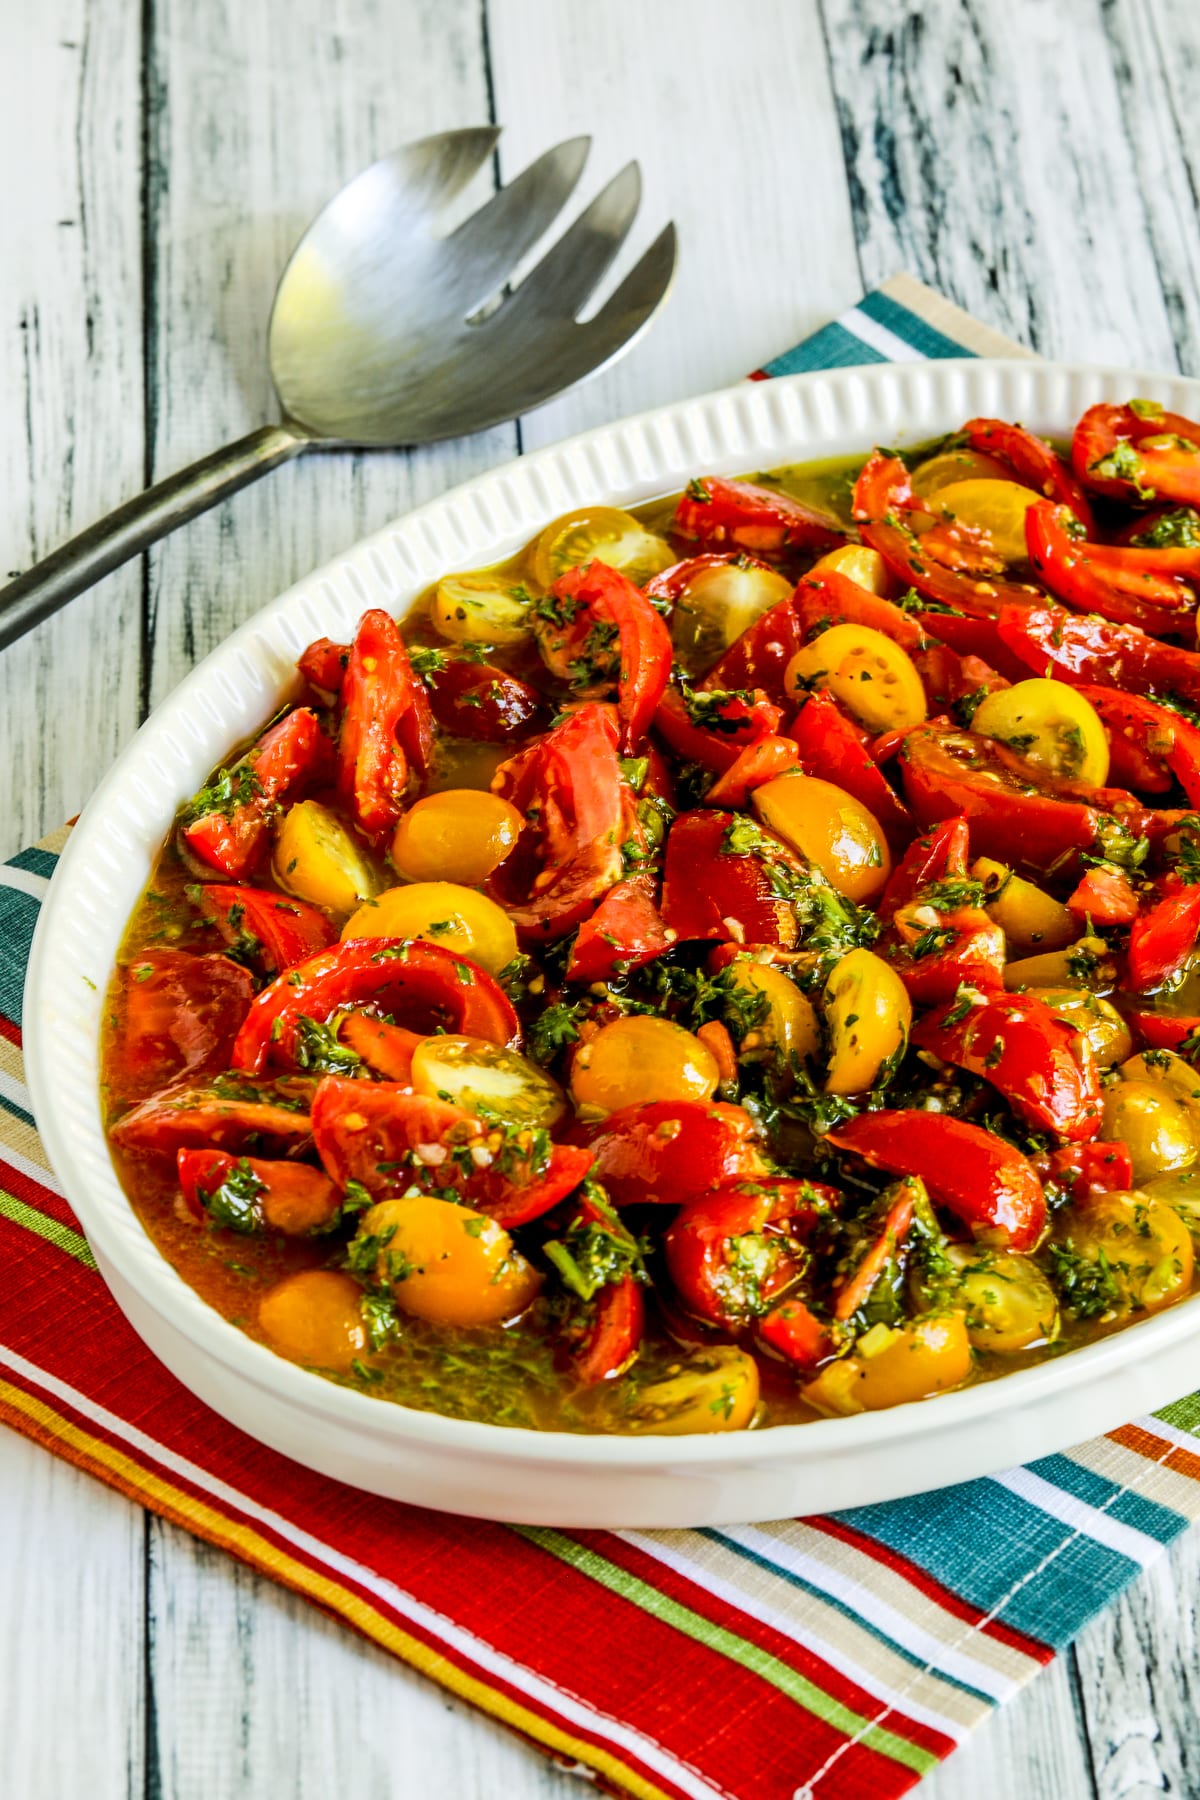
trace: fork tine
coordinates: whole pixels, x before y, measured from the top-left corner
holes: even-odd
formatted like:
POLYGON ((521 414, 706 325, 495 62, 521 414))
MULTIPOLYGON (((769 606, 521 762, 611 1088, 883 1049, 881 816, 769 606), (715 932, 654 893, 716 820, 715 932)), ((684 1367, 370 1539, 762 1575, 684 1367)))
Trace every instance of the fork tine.
POLYGON ((631 346, 644 329, 670 290, 676 270, 678 243, 675 225, 672 221, 664 229, 592 320, 576 328, 588 374, 593 373, 631 346))
POLYGON ((523 281, 503 309, 516 315, 531 312, 557 317, 574 317, 589 297, 621 247, 636 216, 641 196, 641 173, 636 161, 628 163, 605 187, 523 281))
POLYGON ((438 210, 450 201, 466 186, 495 148, 500 136, 500 127, 490 125, 459 129, 431 135, 404 145, 363 174, 368 177, 386 166, 403 185, 414 201, 432 211, 438 210))
POLYGON ((584 135, 563 142, 545 152, 491 198, 444 241, 443 255, 454 260, 452 280, 464 312, 478 307, 496 291, 557 217, 579 180, 591 146, 591 137, 584 135))

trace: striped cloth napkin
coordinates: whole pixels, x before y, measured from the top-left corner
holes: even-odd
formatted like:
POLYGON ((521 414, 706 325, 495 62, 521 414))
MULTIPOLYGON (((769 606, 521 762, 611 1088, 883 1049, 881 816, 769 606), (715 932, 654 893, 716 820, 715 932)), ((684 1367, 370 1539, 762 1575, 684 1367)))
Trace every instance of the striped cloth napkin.
MULTIPOLYGON (((295 1590, 617 1794, 699 1800, 887 1800, 907 1790, 1037 1672, 1200 1512, 1200 1395, 1036 1465, 927 1495, 829 1516, 720 1530, 572 1532, 481 1524, 378 1500, 309 1472, 249 1439, 208 1410, 151 1358, 113 1303, 44 1156, 21 1077, 21 990, 30 937, 65 831, 0 870, 0 1417, 47 1448, 295 1590)), ((840 363, 1013 352, 1017 349, 908 277, 899 277, 758 374, 759 378, 840 363)))

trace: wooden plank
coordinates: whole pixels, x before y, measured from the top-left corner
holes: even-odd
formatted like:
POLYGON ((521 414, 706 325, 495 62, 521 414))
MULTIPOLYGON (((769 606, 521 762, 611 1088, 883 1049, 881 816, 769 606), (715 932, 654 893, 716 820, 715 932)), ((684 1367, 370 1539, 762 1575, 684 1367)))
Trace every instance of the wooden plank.
POLYGON ((646 335, 618 364, 522 422, 527 448, 553 441, 587 426, 738 380, 859 298, 860 282, 816 0, 762 0, 754 7, 749 49, 746 16, 737 8, 691 0, 605 0, 604 5, 568 7, 555 0, 489 0, 488 16, 498 119, 506 126, 499 153, 506 180, 548 143, 587 129, 595 141, 578 195, 585 202, 632 156, 641 164, 645 189, 640 218, 602 293, 609 290, 672 217, 682 245, 675 290, 646 335))
MULTIPOLYGON (((1099 0, 1077 0, 1067 8, 1033 0, 963 0, 962 5, 898 8, 888 0, 823 0, 832 71, 865 282, 870 285, 905 267, 989 323, 1044 355, 1076 360, 1172 367, 1175 356, 1171 323, 1159 280, 1132 147, 1147 122, 1126 86, 1124 111, 1106 35, 1099 0)), ((1183 31, 1195 41, 1194 11, 1183 31)))
MULTIPOLYGON (((43 5, 8 8, 0 70, 0 165, 8 172, 0 215, 0 583, 137 490, 142 478, 137 9, 120 0, 47 0, 43 5)), ((0 656, 0 765, 5 771, 0 857, 7 857, 75 812, 136 722, 140 663, 139 576, 135 568, 116 575, 0 656)))
MULTIPOLYGON (((265 332, 274 285, 289 251, 312 215, 347 178, 398 144, 436 129, 487 122, 488 105, 477 0, 352 0, 335 10, 312 0, 285 9, 157 0, 150 42, 150 238, 155 248, 148 313, 155 476, 161 475, 276 415, 266 367, 265 332)), ((514 453, 516 436, 507 426, 478 438, 417 452, 313 455, 283 468, 164 544, 150 556, 149 624, 154 646, 147 700, 154 704, 207 651, 290 582, 423 499, 514 453)), ((476 192, 490 192, 492 172, 484 170, 476 192)))
POLYGON ((1012 1701, 1006 1704, 943 1764, 926 1777, 917 1790, 921 1800, 1032 1800, 1051 1795, 1056 1800, 1095 1800, 1086 1738, 1073 1701, 1070 1657, 1055 1661, 1012 1701))
POLYGON ((88 1800, 140 1800, 143 1790, 143 1515, 129 1502, 15 1433, 0 1430, 0 1612, 5 1660, 0 1689, 0 1763, 6 1796, 88 1796, 88 1800))

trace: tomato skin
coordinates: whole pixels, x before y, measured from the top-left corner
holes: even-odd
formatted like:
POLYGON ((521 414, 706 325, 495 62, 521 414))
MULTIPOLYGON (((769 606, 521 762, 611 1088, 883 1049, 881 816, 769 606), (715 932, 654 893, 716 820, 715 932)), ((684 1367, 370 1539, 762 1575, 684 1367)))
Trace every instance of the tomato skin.
POLYGON ((1186 504, 1200 503, 1200 454, 1171 446, 1142 446, 1143 439, 1169 435, 1195 444, 1200 443, 1200 425, 1178 414, 1162 411, 1151 417, 1142 417, 1129 406, 1102 403, 1087 409, 1078 422, 1072 441, 1072 462, 1078 479, 1090 491, 1133 502, 1149 497, 1186 504), (1110 456, 1122 442, 1136 447, 1137 478, 1098 474, 1095 466, 1110 456))
POLYGON ((929 599, 951 606, 970 617, 995 617, 1003 604, 1030 604, 1040 597, 1037 589, 996 577, 982 580, 921 559, 918 538, 900 522, 906 514, 929 511, 912 491, 908 472, 900 459, 887 457, 877 450, 862 468, 855 487, 854 512, 863 541, 878 552, 899 581, 929 599))
POLYGON ((1195 947, 1200 928, 1200 885, 1174 887, 1169 879, 1160 886, 1159 895, 1131 925, 1126 954, 1128 984, 1136 992, 1146 992, 1156 988, 1179 969, 1195 947))
POLYGON ((327 1173, 340 1189, 353 1178, 375 1196, 389 1195, 417 1182, 424 1171, 437 1187, 454 1186, 461 1200, 507 1228, 527 1223, 558 1204, 584 1179, 591 1165, 590 1153, 574 1145, 553 1145, 541 1171, 515 1147, 504 1158, 504 1172, 487 1164, 465 1170, 449 1151, 472 1145, 486 1147, 488 1126, 464 1109, 387 1082, 363 1082, 330 1076, 320 1081, 312 1101, 312 1132, 316 1150, 327 1173), (429 1153, 441 1150, 446 1153, 436 1162, 429 1153))
POLYGON ((1100 866, 1095 866, 1088 869, 1066 902, 1067 908, 1082 922, 1090 918, 1094 926, 1115 927, 1131 924, 1138 914, 1139 900, 1124 870, 1100 866))
POLYGON ((1073 1203, 1085 1202, 1091 1193, 1108 1191, 1125 1192, 1133 1188, 1133 1167, 1128 1145, 1118 1141, 1103 1142, 1094 1141, 1063 1146, 1034 1158, 1034 1166, 1043 1182, 1050 1181, 1069 1192, 1073 1203))
POLYGON ((1009 687, 1009 681, 985 661, 974 655, 962 655, 945 644, 938 644, 914 653, 912 659, 923 684, 929 715, 934 716, 945 713, 961 699, 983 692, 989 694, 1009 687))
POLYGON ((322 1172, 306 1164, 282 1160, 242 1159, 229 1152, 182 1148, 177 1153, 178 1175, 185 1202, 197 1220, 205 1218, 209 1200, 242 1161, 263 1186, 254 1203, 258 1229, 279 1231, 286 1235, 303 1235, 322 1230, 336 1218, 342 1199, 333 1182, 322 1172))
POLYGON ((619 642, 618 712, 621 751, 628 756, 639 750, 670 676, 673 655, 670 633, 648 598, 627 577, 599 560, 569 570, 553 584, 552 599, 566 603, 572 619, 561 655, 580 654, 589 634, 598 623, 617 630, 619 642))
POLYGON ((881 632, 910 655, 925 645, 925 635, 917 621, 895 604, 873 593, 837 570, 827 570, 818 577, 806 576, 798 583, 792 602, 806 640, 829 626, 848 622, 881 632))
POLYGON ((939 928, 956 933, 951 942, 920 957, 911 953, 925 926, 905 918, 905 909, 899 909, 885 938, 886 950, 911 999, 919 1005, 937 1005, 954 999, 960 984, 986 991, 1002 989, 1006 956, 1006 941, 1003 929, 980 908, 963 907, 939 916, 939 928))
POLYGON ((338 759, 338 791, 364 833, 372 839, 394 827, 400 815, 411 766, 420 777, 426 773, 432 755, 433 721, 426 687, 413 673, 405 645, 395 621, 383 609, 373 609, 362 615, 341 686, 342 715, 338 759))
MULTIPOLYGON (((747 747, 775 734, 783 716, 782 709, 771 702, 761 690, 750 690, 754 696, 749 703, 734 693, 716 707, 723 724, 721 729, 711 729, 693 723, 679 689, 668 688, 662 697, 654 717, 655 728, 677 754, 686 761, 698 763, 718 774, 726 772, 747 747)), ((707 686, 700 693, 715 692, 715 687, 707 686)))
POLYGON ((1148 1048, 1172 1049, 1182 1055, 1184 1042, 1200 1031, 1200 1016, 1171 1016, 1143 1010, 1132 1010, 1127 1013, 1127 1020, 1142 1044, 1148 1048))
POLYGON ((276 974, 336 941, 337 930, 327 915, 307 903, 266 890, 239 885, 214 883, 202 886, 198 902, 230 944, 236 944, 245 932, 258 941, 257 963, 265 973, 276 974))
POLYGON ((1049 674, 1074 686, 1097 685, 1139 695, 1167 689, 1192 705, 1200 705, 1200 654, 1162 643, 1137 628, 1079 616, 1060 608, 1040 606, 1031 608, 1002 608, 997 621, 1000 637, 1008 648, 1036 675, 1049 674))
POLYGON ((600 902, 594 913, 580 927, 566 972, 567 980, 588 983, 607 980, 627 969, 640 967, 672 948, 674 941, 653 899, 653 880, 640 874, 616 884, 600 902))
POLYGON ((921 889, 931 883, 966 874, 969 852, 968 822, 964 815, 943 820, 913 840, 903 858, 892 871, 877 908, 881 917, 889 918, 900 908, 914 902, 921 889))
MULTIPOLYGON (((1134 748, 1153 770, 1163 766, 1179 781, 1191 806, 1200 806, 1200 729, 1174 710, 1137 694, 1127 694, 1113 688, 1081 686, 1077 689, 1099 713, 1108 733, 1113 751, 1119 743, 1134 748)), ((1164 775, 1160 792, 1170 787, 1169 777, 1164 775)))
POLYGON ((692 482, 678 503, 671 530, 678 536, 716 547, 730 544, 768 558, 796 547, 830 549, 845 541, 846 534, 835 519, 805 505, 785 494, 746 482, 706 476, 692 482))
POLYGON ((1074 1028, 1056 1018, 1051 1008, 1028 992, 991 998, 972 1007, 963 1018, 949 1021, 950 1006, 928 1015, 913 1029, 912 1042, 942 1059, 986 1079, 1000 1091, 1018 1116, 1037 1129, 1048 1129, 1069 1141, 1093 1139, 1101 1126, 1101 1093, 1094 1059, 1086 1049, 1075 1052, 1081 1041, 1074 1028))
POLYGON ((297 662, 297 667, 323 704, 332 705, 340 694, 343 676, 350 652, 350 646, 337 643, 324 636, 308 645, 297 662))
POLYGON ((505 908, 521 936, 527 943, 545 942, 564 935, 588 917, 598 901, 622 876, 621 844, 635 832, 633 797, 622 781, 617 753, 618 721, 614 707, 592 702, 579 706, 560 723, 499 767, 491 788, 531 821, 512 852, 490 877, 486 891, 505 908))
POLYGON ((594 1298, 592 1318, 581 1341, 572 1347, 569 1358, 571 1371, 577 1381, 588 1386, 616 1377, 627 1367, 639 1348, 644 1330, 644 1304, 641 1286, 633 1276, 625 1275, 617 1281, 606 1284, 594 1298))
MULTIPOLYGON (((729 939, 738 936, 727 921, 737 921, 745 942, 778 944, 788 949, 796 943, 797 929, 793 910, 774 893, 762 858, 755 854, 733 855, 723 852, 724 836, 741 815, 723 811, 696 811, 679 815, 668 831, 661 910, 666 926, 675 933, 676 941, 729 939)), ((781 843, 778 860, 800 867, 781 843)))
POLYGON ((879 1224, 878 1233, 856 1265, 837 1288, 832 1315, 838 1322, 846 1322, 867 1301, 875 1284, 890 1260, 907 1237, 914 1219, 916 1195, 920 1191, 912 1180, 902 1182, 879 1224))
MULTIPOLYGON (((1155 553, 1092 545, 1069 536, 1061 524, 1060 509, 1048 501, 1031 505, 1026 516, 1027 546, 1032 567, 1048 588, 1080 614, 1098 614, 1108 620, 1137 627, 1157 636, 1187 629, 1188 615, 1195 611, 1196 597, 1192 588, 1178 576, 1154 573, 1149 562, 1155 553)), ((1195 561, 1196 553, 1184 552, 1195 561)))
POLYGON ((433 717, 441 728, 459 737, 476 741, 501 742, 514 737, 528 736, 542 728, 547 718, 546 700, 531 685, 497 665, 448 654, 444 665, 425 678, 433 717))
POLYGON ((804 645, 807 631, 793 596, 772 606, 734 642, 705 677, 702 688, 727 691, 761 690, 765 698, 781 706, 789 702, 784 674, 791 659, 804 645))
POLYGON ((842 712, 831 695, 817 691, 808 697, 789 729, 805 770, 840 787, 865 806, 878 823, 893 850, 902 849, 912 837, 914 820, 870 754, 868 734, 842 712))
POLYGON ((597 1126, 576 1126, 572 1135, 596 1158, 596 1176, 618 1206, 644 1202, 673 1205, 723 1183, 767 1177, 768 1167, 756 1144, 754 1122, 741 1106, 690 1101, 648 1102, 614 1112, 597 1126))
POLYGON ((340 1008, 374 1002, 391 1011, 414 1007, 423 1012, 441 1011, 453 1032, 515 1046, 520 1034, 516 1014, 499 984, 483 969, 437 946, 420 941, 366 938, 350 940, 309 958, 275 980, 256 997, 234 1043, 230 1066, 259 1074, 270 1062, 295 1067, 297 1021, 302 1015, 322 1023, 340 1008))
POLYGON ((858 1155, 869 1163, 899 1175, 915 1174, 923 1180, 935 1204, 944 1206, 978 1235, 985 1234, 1017 1252, 1034 1248, 1045 1226, 1046 1202, 1032 1164, 1013 1147, 982 1128, 956 1118, 912 1109, 898 1109, 863 1113, 830 1131, 827 1142, 858 1155))
POLYGON ((366 1065, 385 1080, 404 1085, 411 1085, 413 1053, 424 1038, 421 1034, 360 1011, 351 1011, 339 1027, 339 1040, 358 1054, 366 1065))
POLYGON ((781 774, 801 767, 798 747, 792 739, 775 735, 763 738, 740 752, 735 761, 712 785, 704 797, 703 804, 739 810, 745 807, 753 791, 781 774))
MULTIPOLYGON (((729 1241, 762 1233, 772 1225, 801 1243, 820 1218, 839 1208, 841 1197, 836 1190, 799 1180, 774 1180, 767 1182, 726 1183, 685 1203, 667 1231, 663 1241, 667 1268, 684 1304, 693 1315, 717 1325, 739 1325, 754 1315, 736 1291, 736 1275, 730 1284, 729 1241)), ((763 1301, 796 1278, 801 1266, 786 1244, 781 1244, 761 1297, 763 1301)))
POLYGON ((834 1352, 834 1342, 828 1327, 799 1299, 787 1299, 774 1306, 757 1324, 757 1335, 769 1348, 804 1373, 811 1373, 834 1352))
POLYGON ((271 804, 295 789, 301 781, 320 772, 328 755, 328 742, 315 715, 309 708, 295 708, 264 733, 239 766, 252 771, 257 787, 251 796, 233 807, 229 813, 217 810, 205 814, 183 827, 182 836, 189 850, 204 862, 234 880, 243 878, 266 850, 271 804))
POLYGON ((1070 467, 1045 441, 1017 425, 991 418, 977 417, 966 422, 963 431, 974 450, 1006 462, 1018 481, 1053 501, 1067 506, 1090 534, 1093 528, 1092 510, 1082 487, 1070 467))
POLYGON ((298 1080, 286 1083, 238 1081, 238 1089, 247 1093, 246 1099, 228 1099, 208 1085, 195 1086, 185 1080, 154 1094, 128 1111, 110 1129, 110 1136, 122 1150, 138 1155, 174 1157, 184 1147, 241 1151, 246 1148, 289 1151, 305 1147, 311 1136, 311 1124, 306 1103, 316 1084, 298 1080), (299 1111, 283 1101, 301 1102, 299 1111))
POLYGON ((227 1066, 230 1050, 253 998, 253 981, 248 971, 221 954, 200 956, 177 950, 151 950, 124 966, 109 1068, 112 1099, 124 1102, 140 1100, 185 1075, 213 1074, 227 1066))

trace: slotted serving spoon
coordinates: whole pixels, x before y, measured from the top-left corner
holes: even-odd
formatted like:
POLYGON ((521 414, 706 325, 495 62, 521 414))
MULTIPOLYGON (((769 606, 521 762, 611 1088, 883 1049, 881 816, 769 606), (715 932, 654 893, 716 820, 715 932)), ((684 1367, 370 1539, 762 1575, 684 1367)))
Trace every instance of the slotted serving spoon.
POLYGON ((669 224, 595 316, 582 324, 576 319, 632 227, 642 192, 638 164, 630 163, 616 175, 514 290, 503 292, 516 266, 557 218, 582 173, 591 140, 580 136, 548 150, 449 235, 437 235, 437 220, 497 145, 499 128, 479 127, 441 133, 407 145, 358 174, 317 216, 291 256, 277 289, 267 332, 270 368, 283 416, 146 490, 0 590, 0 649, 149 544, 295 455, 312 448, 409 446, 482 430, 532 409, 605 365, 632 343, 667 294, 677 257, 674 225, 669 224))

